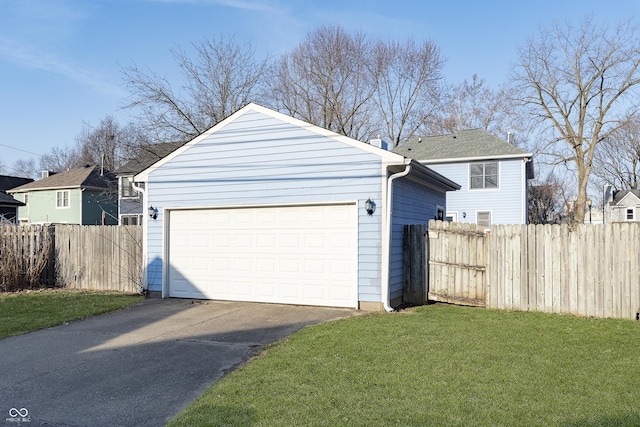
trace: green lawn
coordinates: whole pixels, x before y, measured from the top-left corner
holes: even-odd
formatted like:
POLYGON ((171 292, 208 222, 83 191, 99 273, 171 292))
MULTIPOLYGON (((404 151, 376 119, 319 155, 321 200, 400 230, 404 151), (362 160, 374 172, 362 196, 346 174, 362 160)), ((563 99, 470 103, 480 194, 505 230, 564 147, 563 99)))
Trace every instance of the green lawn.
POLYGON ((439 305, 434 305, 403 313, 367 315, 310 327, 269 348, 258 357, 216 383, 169 425, 176 426, 425 426, 431 425, 488 426, 640 426, 640 323, 627 320, 601 320, 532 313, 521 313, 439 305))
POLYGON ((116 310, 142 301, 144 296, 116 293, 67 291, 59 290, 47 290, 41 291, 0 294, 0 338, 36 330, 116 310))

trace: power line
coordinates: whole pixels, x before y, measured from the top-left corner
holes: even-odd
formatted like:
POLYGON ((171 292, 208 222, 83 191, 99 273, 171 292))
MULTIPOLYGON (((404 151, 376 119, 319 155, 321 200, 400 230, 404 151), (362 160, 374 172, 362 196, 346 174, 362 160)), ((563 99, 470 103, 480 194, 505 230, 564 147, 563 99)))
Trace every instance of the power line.
POLYGON ((17 148, 4 144, 0 143, 0 146, 6 147, 14 150, 22 152, 40 157, 41 157, 44 155, 36 153, 35 153, 17 148))

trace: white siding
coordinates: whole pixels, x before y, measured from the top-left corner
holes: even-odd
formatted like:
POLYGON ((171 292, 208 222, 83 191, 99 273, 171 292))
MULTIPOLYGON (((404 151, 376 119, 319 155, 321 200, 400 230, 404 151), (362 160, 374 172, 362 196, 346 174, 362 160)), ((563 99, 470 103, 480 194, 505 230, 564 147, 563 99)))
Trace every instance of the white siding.
POLYGON ((492 224, 521 224, 526 223, 526 183, 524 160, 520 159, 499 161, 499 189, 487 189, 469 190, 469 163, 428 164, 429 167, 457 183, 461 186, 461 190, 447 193, 447 212, 457 212, 457 222, 475 223, 477 211, 490 211, 492 224))
POLYGON ((150 290, 160 291, 162 283, 162 257, 164 221, 163 209, 181 207, 248 206, 334 202, 358 202, 358 251, 359 271, 358 284, 360 301, 380 301, 381 226, 382 168, 379 156, 254 111, 242 116, 159 167, 149 174, 148 203, 159 210, 158 219, 149 221, 148 242, 148 278, 150 290), (367 197, 376 201, 378 212, 372 216, 367 215, 363 206, 367 197))
POLYGON ((440 190, 431 189, 406 178, 402 178, 394 181, 392 213, 392 232, 390 256, 390 281, 389 285, 391 300, 401 297, 403 289, 403 225, 422 224, 427 225, 429 220, 436 218, 437 205, 446 209, 446 193, 440 190))

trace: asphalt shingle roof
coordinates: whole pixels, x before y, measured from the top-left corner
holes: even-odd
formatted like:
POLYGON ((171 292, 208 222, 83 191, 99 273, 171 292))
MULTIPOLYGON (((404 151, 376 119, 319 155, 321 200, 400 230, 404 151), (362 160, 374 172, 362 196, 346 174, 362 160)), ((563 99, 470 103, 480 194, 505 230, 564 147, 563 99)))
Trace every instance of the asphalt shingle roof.
POLYGON ((623 190, 615 191, 614 193, 613 200, 609 203, 612 205, 617 205, 626 195, 630 193, 640 199, 640 190, 635 189, 631 189, 629 190, 623 190))
POLYGON ((24 203, 21 202, 15 199, 11 196, 4 192, 4 191, 0 190, 0 206, 24 206, 24 203))
POLYGON ((139 154, 136 158, 129 161, 116 171, 116 175, 123 175, 136 174, 144 170, 185 144, 187 142, 169 142, 167 143, 158 143, 142 147, 139 154))
POLYGON ((41 190, 63 188, 93 188, 116 189, 116 176, 108 171, 101 175, 101 171, 99 166, 86 166, 55 174, 45 178, 25 184, 9 190, 10 193, 31 190, 41 190))
POLYGON ((34 181, 30 178, 16 177, 14 176, 0 175, 0 191, 5 191, 12 188, 29 183, 34 181))
POLYGON ((447 135, 414 137, 394 149, 393 152, 422 162, 434 160, 449 160, 475 158, 489 158, 493 156, 529 157, 529 153, 497 137, 482 129, 470 129, 447 135))

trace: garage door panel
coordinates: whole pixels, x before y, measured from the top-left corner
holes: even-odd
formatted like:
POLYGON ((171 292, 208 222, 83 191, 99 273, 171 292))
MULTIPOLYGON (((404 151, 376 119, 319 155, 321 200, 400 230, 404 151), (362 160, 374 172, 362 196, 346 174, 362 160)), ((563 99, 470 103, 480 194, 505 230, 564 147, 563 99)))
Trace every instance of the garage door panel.
POLYGON ((329 205, 262 208, 247 208, 170 211, 169 244, 170 272, 168 282, 170 296, 194 298, 199 296, 213 299, 352 307, 357 306, 357 213, 355 205, 329 205), (194 226, 194 218, 198 218, 198 227, 194 226), (200 222, 203 217, 207 218, 204 224, 200 222))

